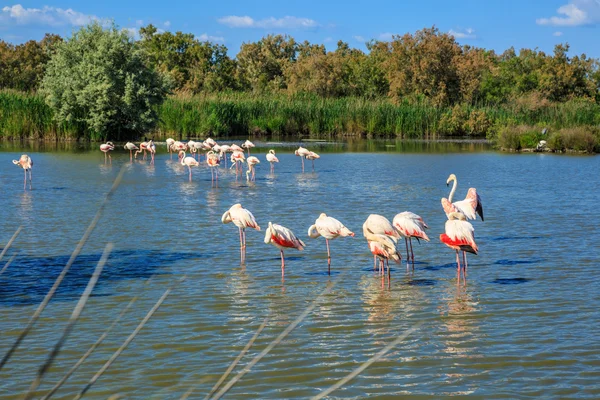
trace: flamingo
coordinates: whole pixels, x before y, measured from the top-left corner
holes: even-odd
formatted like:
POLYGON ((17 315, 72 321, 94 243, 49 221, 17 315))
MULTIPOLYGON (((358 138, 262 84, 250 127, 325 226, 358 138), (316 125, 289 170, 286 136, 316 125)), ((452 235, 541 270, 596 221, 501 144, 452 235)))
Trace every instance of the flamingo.
POLYGON ((249 156, 246 161, 248 165, 248 172, 247 170, 246 175, 247 181, 251 180, 255 182, 255 165, 260 163, 260 161, 257 157, 253 156, 249 156), (251 173, 251 177, 250 179, 250 175, 251 173))
POLYGON ((112 142, 109 141, 104 144, 102 144, 100 145, 100 149, 105 155, 105 164, 107 160, 107 157, 112 161, 111 157, 109 153, 110 151, 114 150, 114 146, 112 142))
POLYGON ((445 233, 440 235, 441 242, 452 249, 456 251, 457 275, 458 283, 460 283, 461 267, 459 256, 459 251, 463 251, 463 264, 462 268, 463 274, 463 281, 466 285, 466 271, 467 267, 466 260, 466 256, 465 252, 469 252, 478 255, 478 248, 474 238, 474 228, 466 219, 465 215, 459 212, 451 212, 448 216, 445 226, 445 233))
POLYGON ((27 171, 29 171, 29 173, 30 191, 32 188, 32 170, 33 162, 31 158, 26 154, 23 154, 18 161, 16 160, 12 160, 13 164, 17 165, 22 168, 23 168, 24 172, 24 190, 26 189, 27 175, 27 171))
POLYGON ((229 146, 230 150, 229 151, 233 152, 238 151, 243 153, 244 151, 244 149, 236 144, 231 144, 233 145, 229 146))
POLYGON ((175 141, 175 140, 171 138, 167 138, 166 141, 167 148, 171 156, 171 160, 172 158, 172 146, 174 145, 175 141))
POLYGON ((234 150, 232 153, 231 158, 232 165, 231 167, 232 169, 235 165, 236 173, 236 179, 238 174, 241 174, 242 169, 241 168, 241 164, 246 161, 245 154, 243 151, 234 150))
POLYGON ((251 142, 252 141, 246 140, 242 145, 241 147, 246 149, 248 150, 248 154, 250 157, 250 149, 256 146, 251 142))
POLYGON ((275 150, 272 149, 266 154, 266 158, 269 163, 270 161, 271 169, 271 173, 275 172, 274 171, 274 163, 278 163, 279 161, 277 157, 275 155, 275 150))
POLYGON ((211 148, 215 146, 217 143, 216 141, 209 137, 210 138, 205 139, 204 143, 208 144, 211 148))
POLYGON ((239 228, 240 240, 240 244, 241 264, 244 264, 246 252, 246 237, 245 228, 251 228, 260 231, 260 227, 257 223, 252 213, 248 210, 242 207, 242 205, 238 203, 230 207, 230 209, 223 214, 221 219, 222 223, 227 224, 232 222, 239 228))
POLYGON ((481 218, 484 222, 483 209, 480 196, 477 193, 475 188, 469 188, 467 195, 464 200, 452 202, 457 185, 457 177, 451 173, 447 180, 447 186, 453 180, 453 185, 448 199, 444 198, 441 200, 443 209, 447 215, 453 212, 459 212, 465 215, 466 219, 471 220, 475 220, 478 213, 481 218))
POLYGON ((148 142, 141 142, 138 150, 135 152, 134 157, 135 158, 137 159, 137 154, 143 152, 143 158, 141 159, 145 160, 146 158, 146 151, 148 146, 148 142))
POLYGON ((192 157, 187 157, 185 156, 185 152, 184 150, 180 150, 178 154, 178 155, 181 160, 181 165, 187 166, 189 171, 189 181, 192 182, 192 176, 191 167, 193 166, 197 166, 200 164, 192 157))
POLYGON ((407 268, 408 266, 408 261, 412 259, 412 267, 414 271, 414 254, 412 248, 412 238, 421 239, 428 241, 430 240, 424 230, 429 228, 420 216, 409 211, 405 211, 396 215, 393 219, 393 226, 405 240, 407 253, 407 268), (410 243, 410 256, 409 253, 409 241, 410 243))
MULTIPOLYGON (((228 145, 220 145, 219 148, 220 153, 220 157, 223 157, 225 161, 225 168, 227 168, 227 159, 224 153, 231 152, 231 147, 228 145)), ((217 146, 213 146, 213 150, 215 147, 217 146)), ((217 151, 216 149, 215 151, 217 151)))
MULTIPOLYGON (((389 259, 392 258, 396 263, 400 263, 401 257, 396 248, 396 238, 390 235, 378 233, 374 233, 369 227, 376 219, 367 220, 363 225, 363 234, 367 241, 370 250, 373 255, 380 260, 380 272, 383 280, 383 273, 385 269, 385 261, 388 265, 388 281, 391 276, 391 271, 389 265, 389 259)), ((384 218, 378 215, 372 214, 369 218, 373 216, 384 218)))
POLYGON ((219 167, 220 161, 219 156, 213 151, 211 150, 207 152, 206 156, 206 160, 207 164, 210 168, 211 172, 211 182, 214 182, 216 175, 216 179, 218 183, 218 169, 215 167, 219 167))
POLYGON ((320 158, 320 154, 319 156, 317 153, 310 151, 306 156, 305 158, 312 161, 312 162, 313 172, 314 170, 314 160, 320 158))
POLYGON ((264 240, 265 244, 272 244, 280 249, 282 280, 284 279, 284 273, 285 267, 284 254, 283 250, 286 248, 294 248, 302 251, 306 245, 289 229, 283 226, 269 222, 268 227, 265 232, 265 238, 264 240))
POLYGON ((302 165, 302 172, 304 172, 304 157, 306 157, 310 152, 309 150, 300 146, 296 151, 295 149, 295 155, 301 157, 302 165))
POLYGON ((154 164, 154 160, 156 151, 156 147, 152 139, 147 144, 147 149, 150 153, 151 157, 151 164, 154 164))
POLYGON ((132 152, 133 150, 137 150, 139 149, 135 144, 131 142, 127 142, 124 146, 124 150, 125 149, 130 151, 130 160, 132 163, 133 159, 133 155, 132 152))
MULTIPOLYGON (((366 237, 365 231, 371 234, 386 236, 394 242, 392 243, 397 243, 398 239, 401 238, 399 234, 387 218, 377 214, 371 214, 367 219, 363 225, 363 235, 366 237)), ((374 270, 376 266, 377 254, 373 253, 374 255, 374 270)))
POLYGON ((331 256, 330 255, 329 240, 332 240, 341 237, 355 236, 355 234, 346 227, 338 220, 332 217, 328 217, 325 213, 321 213, 313 225, 310 226, 308 230, 308 237, 315 238, 322 236, 326 239, 326 243, 328 258, 328 274, 330 275, 331 256))

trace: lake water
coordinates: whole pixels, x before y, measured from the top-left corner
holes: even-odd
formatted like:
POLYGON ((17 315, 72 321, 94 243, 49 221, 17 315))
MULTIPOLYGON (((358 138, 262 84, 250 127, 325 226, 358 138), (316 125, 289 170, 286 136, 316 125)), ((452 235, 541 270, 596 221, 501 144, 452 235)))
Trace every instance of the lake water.
POLYGON ((12 345, 76 247, 122 167, 126 172, 85 247, 37 324, 0 373, 0 399, 13 399, 25 392, 60 335, 107 242, 115 247, 84 312, 37 392, 40 396, 52 387, 112 323, 132 298, 139 296, 102 344, 56 394, 56 398, 73 398, 115 352, 169 286, 186 276, 129 346, 87 393, 87 398, 104 399, 116 393, 128 399, 176 399, 195 386, 191 398, 204 398, 268 316, 270 320, 229 378, 236 375, 310 306, 315 306, 297 326, 228 391, 227 398, 310 398, 329 388, 417 324, 423 324, 355 378, 331 394, 329 398, 442 398, 466 394, 473 398, 600 398, 600 295, 598 205, 600 190, 600 157, 541 154, 512 154, 493 152, 485 143, 397 142, 359 141, 333 144, 303 143, 321 154, 313 172, 309 161, 305 174, 292 150, 296 144, 263 144, 254 151, 261 160, 254 183, 235 178, 233 170, 221 168, 219 188, 211 187, 210 172, 204 164, 193 170, 193 182, 188 182, 187 171, 159 145, 155 165, 139 160, 132 163, 121 145, 114 151, 112 164, 106 165, 98 148, 0 143, 0 243, 2 248, 21 224, 24 228, 0 264, 0 269, 12 256, 17 255, 0 278, 0 358, 12 345), (373 260, 360 227, 369 214, 378 213, 390 218, 406 209, 421 215, 430 226, 431 243, 414 244, 416 271, 408 273, 405 264, 393 265, 390 286, 372 271, 373 260), (457 199, 463 199, 469 187, 476 187, 483 200, 486 221, 473 221, 480 255, 470 257, 467 286, 457 286, 454 252, 438 242, 446 220, 439 201, 450 193, 445 183, 450 172, 458 175, 457 199), (307 238, 306 231, 322 211, 344 222, 357 236, 331 241, 332 275, 328 277, 325 240, 307 238), (304 252, 287 250, 285 282, 281 280, 279 250, 262 242, 269 220, 290 228, 308 244, 304 252), (220 222, 221 214, 237 202, 252 211, 264 231, 247 231, 247 266, 240 267, 238 229, 220 222), (10 163, 26 150, 33 160, 33 191, 23 190, 23 171, 10 163), (264 154, 275 147, 280 161, 271 175, 264 154))

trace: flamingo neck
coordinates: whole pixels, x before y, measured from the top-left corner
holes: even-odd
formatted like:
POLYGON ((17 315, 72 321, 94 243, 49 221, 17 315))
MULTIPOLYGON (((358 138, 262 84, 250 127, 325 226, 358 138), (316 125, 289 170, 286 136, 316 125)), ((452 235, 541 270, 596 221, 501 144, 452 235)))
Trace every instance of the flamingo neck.
POLYGON ((453 197, 455 193, 457 186, 457 180, 455 177, 453 180, 453 185, 451 191, 449 195, 448 201, 451 203, 452 203, 453 197))

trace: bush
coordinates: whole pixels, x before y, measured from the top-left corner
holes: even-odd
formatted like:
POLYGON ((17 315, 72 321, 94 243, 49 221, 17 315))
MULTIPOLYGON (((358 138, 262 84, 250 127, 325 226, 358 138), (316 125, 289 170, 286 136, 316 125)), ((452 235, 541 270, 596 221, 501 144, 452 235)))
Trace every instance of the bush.
POLYGON ((500 129, 498 136, 498 147, 519 151, 524 148, 536 148, 538 144, 544 137, 541 133, 541 130, 537 127, 522 125, 516 126, 508 126, 500 129))
POLYGON ((558 151, 571 150, 592 153, 598 150, 600 131, 596 128, 587 126, 589 127, 564 128, 551 135, 548 141, 548 147, 553 150, 558 151))

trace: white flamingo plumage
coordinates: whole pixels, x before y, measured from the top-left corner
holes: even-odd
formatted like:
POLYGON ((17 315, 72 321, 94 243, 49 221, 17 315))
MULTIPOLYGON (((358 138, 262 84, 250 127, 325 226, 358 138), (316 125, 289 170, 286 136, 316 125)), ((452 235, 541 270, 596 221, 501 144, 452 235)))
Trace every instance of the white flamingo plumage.
POLYGON ((475 220, 478 214, 483 222, 484 221, 483 210, 481 199, 475 188, 469 188, 465 199, 460 201, 452 202, 457 186, 457 179, 455 174, 451 174, 447 180, 447 186, 453 180, 453 185, 448 198, 441 198, 442 206, 447 216, 448 215, 453 212, 459 212, 465 215, 467 220, 475 220))
POLYGON ((12 160, 13 164, 14 164, 24 169, 24 190, 26 189, 27 175, 28 170, 29 172, 30 191, 32 188, 32 170, 33 162, 31 158, 26 154, 22 154, 19 160, 12 160))
POLYGON ((148 143, 149 142, 141 142, 139 146, 139 149, 135 151, 134 156, 134 158, 138 159, 137 158, 138 153, 142 153, 143 151, 143 158, 141 159, 145 160, 146 158, 146 154, 148 143))
POLYGON ((248 154, 250 157, 250 149, 256 146, 249 140, 246 140, 242 145, 241 147, 246 149, 248 150, 248 154))
POLYGON ((111 162, 112 160, 112 159, 109 152, 113 150, 114 150, 114 144, 111 142, 109 141, 104 144, 102 144, 100 145, 100 149, 105 155, 105 164, 108 156, 108 158, 111 162))
POLYGON ((253 156, 249 156, 246 160, 246 161, 248 165, 248 170, 246 173, 246 177, 248 181, 250 180, 255 181, 255 165, 259 164, 261 162, 260 161, 257 157, 253 156))
POLYGON ((329 241, 341 237, 353 237, 356 235, 346 227, 338 220, 332 217, 327 216, 325 213, 321 213, 313 225, 310 226, 308 230, 308 236, 312 238, 316 238, 320 236, 324 237, 326 239, 326 243, 328 259, 328 274, 330 275, 331 258, 329 245, 329 241))
POLYGON ((312 151, 308 151, 310 152, 304 157, 307 159, 312 161, 312 168, 314 172, 314 160, 320 158, 320 155, 312 151))
POLYGON ((252 213, 248 210, 242 207, 242 205, 238 203, 233 205, 223 214, 221 219, 222 223, 227 224, 232 222, 239 228, 240 240, 240 244, 241 264, 244 264, 246 256, 246 237, 245 228, 251 228, 260 231, 260 227, 257 223, 252 213))
POLYGON ((465 215, 459 212, 451 212, 448 216, 445 226, 445 233, 440 235, 441 242, 452 249, 456 251, 457 273, 458 282, 460 282, 461 269, 463 272, 463 282, 466 282, 466 272, 467 268, 465 251, 478 255, 478 247, 475 241, 473 226, 467 221, 465 215), (459 251, 463 251, 463 264, 462 269, 459 258, 459 251))
POLYGON ((194 158, 190 156, 186 157, 185 152, 186 151, 180 150, 178 155, 181 160, 181 165, 187 166, 189 171, 189 181, 192 182, 192 176, 191 167, 194 166, 194 167, 199 166, 199 163, 194 158))
POLYGON ((371 214, 367 219, 363 225, 363 233, 369 244, 370 249, 374 256, 374 269, 375 267, 377 257, 380 257, 380 272, 383 272, 383 259, 388 260, 392 257, 396 262, 401 258, 396 249, 395 245, 400 237, 399 233, 395 229, 388 219, 383 216, 376 214, 371 214), (383 239, 383 237, 387 238, 393 245, 393 246, 386 240, 383 239))
POLYGON ((172 154, 173 150, 172 147, 175 142, 175 140, 171 138, 167 138, 166 141, 167 148, 172 158, 172 154))
POLYGON ((293 248, 302 251, 306 245, 289 229, 283 226, 269 222, 268 227, 265 232, 264 242, 267 244, 271 244, 280 249, 281 263, 282 280, 284 279, 285 263, 284 254, 283 250, 287 248, 293 248))
POLYGON ((139 149, 135 144, 131 142, 127 142, 124 146, 124 150, 125 149, 130 151, 130 160, 132 163, 133 159, 133 153, 132 155, 133 150, 137 150, 139 149))
POLYGON ((420 215, 407 211, 405 211, 396 215, 393 219, 392 223, 394 227, 403 238, 404 236, 407 253, 407 266, 410 259, 412 262, 412 266, 414 270, 414 254, 412 248, 412 237, 416 238, 417 240, 422 239, 426 241, 431 241, 424 230, 429 228, 420 215), (410 255, 409 252, 409 242, 410 244, 410 255))
POLYGON ((218 184, 218 167, 220 163, 220 159, 218 155, 212 150, 211 150, 207 152, 206 157, 206 161, 211 171, 211 181, 214 185, 215 180, 216 180, 218 184))
POLYGON ((275 154, 275 150, 271 149, 266 155, 266 160, 270 163, 271 167, 271 172, 274 172, 274 163, 278 163, 279 161, 275 154))
POLYGON ((302 172, 304 172, 304 159, 310 152, 309 150, 300 146, 297 150, 294 151, 295 155, 300 157, 301 158, 302 166, 302 172))

